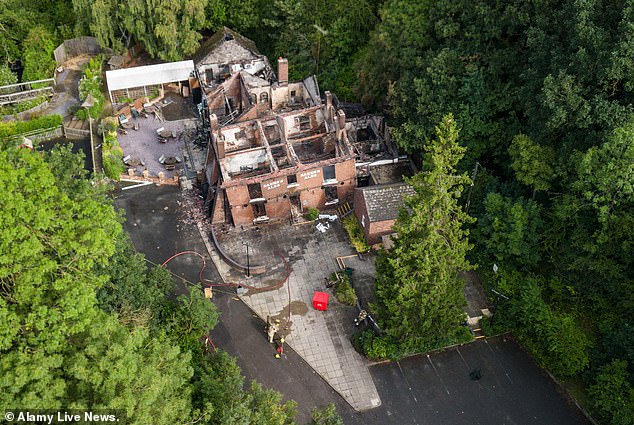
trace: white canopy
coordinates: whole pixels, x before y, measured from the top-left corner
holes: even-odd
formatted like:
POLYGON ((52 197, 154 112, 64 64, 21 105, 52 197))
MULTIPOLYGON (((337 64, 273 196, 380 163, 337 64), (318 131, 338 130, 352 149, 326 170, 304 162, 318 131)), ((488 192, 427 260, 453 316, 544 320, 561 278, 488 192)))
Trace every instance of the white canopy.
POLYGON ((125 89, 169 83, 187 80, 194 69, 194 64, 192 60, 167 63, 160 64, 120 69, 118 70, 106 71, 106 78, 109 91, 125 89))

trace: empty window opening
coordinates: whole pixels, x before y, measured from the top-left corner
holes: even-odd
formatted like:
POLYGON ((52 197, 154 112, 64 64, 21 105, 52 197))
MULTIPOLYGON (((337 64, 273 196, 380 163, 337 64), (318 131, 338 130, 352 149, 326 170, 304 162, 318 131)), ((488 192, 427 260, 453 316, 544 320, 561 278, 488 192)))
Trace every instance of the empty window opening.
POLYGON ((262 194, 261 184, 259 183, 255 183, 253 184, 249 184, 248 187, 249 196, 251 200, 255 199, 259 199, 263 197, 262 194))
POLYGON ((310 122, 310 117, 308 116, 298 116, 300 117, 296 117, 296 123, 300 130, 302 131, 309 130, 311 129, 310 122))
POLYGON ((263 203, 253 203, 252 206, 254 217, 257 218, 264 216, 266 216, 266 211, 265 204, 263 203))
POLYGON ((291 94, 290 92, 291 97, 295 97, 296 96, 296 92, 295 90, 291 90, 291 94))
POLYGON ((338 201, 337 187, 335 186, 329 186, 331 187, 326 187, 324 188, 325 196, 325 204, 327 205, 337 203, 338 201))
POLYGON ((334 164, 329 166, 324 166, 322 169, 323 177, 324 181, 332 180, 336 180, 335 173, 335 168, 334 164))
POLYGON ((287 182, 289 185, 292 184, 296 184, 297 182, 297 178, 296 174, 292 174, 287 176, 287 182))
POLYGON ((260 95, 260 103, 268 103, 269 99, 268 93, 264 92, 263 91, 260 95))

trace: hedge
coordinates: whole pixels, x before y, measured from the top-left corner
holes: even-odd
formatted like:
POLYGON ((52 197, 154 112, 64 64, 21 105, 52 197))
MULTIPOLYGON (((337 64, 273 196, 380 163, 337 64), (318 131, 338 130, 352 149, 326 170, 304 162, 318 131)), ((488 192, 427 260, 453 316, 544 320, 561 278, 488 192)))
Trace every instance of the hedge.
POLYGON ((41 129, 53 128, 62 125, 62 117, 59 115, 48 115, 42 117, 33 119, 28 121, 18 121, 0 122, 0 138, 6 138, 21 134, 30 132, 41 129))

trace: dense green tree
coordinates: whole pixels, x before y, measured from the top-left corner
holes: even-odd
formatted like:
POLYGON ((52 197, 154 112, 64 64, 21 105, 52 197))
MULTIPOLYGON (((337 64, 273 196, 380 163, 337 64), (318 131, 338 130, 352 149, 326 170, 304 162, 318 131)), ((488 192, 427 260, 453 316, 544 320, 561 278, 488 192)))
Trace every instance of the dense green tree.
MULTIPOLYGON (((538 3, 513 1, 491 3, 387 0, 380 11, 381 21, 372 33, 367 54, 359 61, 358 90, 366 104, 376 107, 384 106, 401 150, 421 154, 440 117, 451 111, 461 125, 461 144, 469 149, 457 169, 471 171, 477 162, 480 172, 468 199, 469 211, 476 215, 477 252, 472 255, 480 264, 489 287, 498 284, 490 271, 492 262, 497 262, 510 273, 518 271, 535 273, 536 287, 524 302, 509 302, 509 316, 500 315, 498 326, 506 325, 520 333, 517 317, 531 318, 530 313, 543 317, 535 326, 541 335, 526 333, 524 340, 548 368, 558 374, 569 375, 606 364, 623 353, 609 350, 607 359, 594 353, 588 358, 588 340, 604 341, 634 315, 634 296, 630 288, 634 279, 632 227, 634 223, 632 196, 632 118, 634 99, 632 61, 634 54, 634 1, 607 2, 599 0, 558 2, 549 0, 538 3), (531 189, 534 200, 526 200, 522 185, 531 189), (577 322, 585 323, 586 336, 582 338, 577 322)), ((515 279, 522 288, 523 279, 515 279)))
POLYGON ((201 35, 196 31, 204 27, 206 0, 180 0, 176 2, 164 0, 153 0, 149 3, 141 0, 134 0, 122 3, 111 0, 99 0, 95 2, 84 0, 73 0, 73 7, 77 15, 82 18, 78 21, 78 30, 92 33, 104 45, 117 50, 130 46, 133 41, 142 42, 149 55, 168 61, 179 60, 196 51, 201 35))
POLYGON ((0 0, 0 58, 2 58, 2 63, 15 63, 23 57, 23 52, 22 43, 31 29, 35 26, 40 25, 49 25, 50 20, 44 18, 39 10, 38 1, 18 0, 0 0))
POLYGON ((167 296, 174 287, 172 277, 166 269, 157 267, 148 270, 144 256, 135 252, 130 241, 122 238, 118 242, 116 252, 102 272, 108 275, 108 281, 98 290, 97 295, 99 306, 107 312, 117 312, 121 321, 124 317, 131 320, 135 317, 152 321, 155 327, 161 328, 161 315, 168 302, 167 296))
POLYGON ((505 197, 495 192, 489 192, 484 202, 485 211, 481 216, 476 237, 478 241, 479 253, 482 257, 484 264, 493 262, 511 269, 518 269, 535 267, 540 259, 540 251, 539 246, 543 223, 541 217, 541 208, 536 202, 519 199, 515 201, 509 197, 505 197))
POLYGON ((523 184, 530 186, 533 190, 533 199, 536 191, 544 191, 548 190, 550 186, 550 182, 554 177, 554 171, 552 167, 554 160, 554 151, 549 147, 543 147, 537 144, 524 134, 521 134, 514 137, 509 148, 509 154, 512 161, 511 166, 514 170, 517 181, 523 184))
POLYGON ((386 334, 400 343, 414 347, 428 345, 454 334, 464 320, 465 299, 462 290, 464 284, 457 275, 459 271, 472 268, 465 256, 470 247, 467 238, 468 232, 462 227, 471 220, 457 203, 463 187, 471 181, 467 176, 456 174, 455 166, 466 150, 457 143, 458 129, 452 115, 447 115, 436 129, 436 138, 426 145, 425 169, 407 181, 414 188, 415 194, 407 199, 394 227, 398 236, 391 251, 382 253, 377 261, 376 293, 377 301, 373 311, 386 334))
POLYGON ((52 78, 55 65, 53 56, 53 52, 56 46, 53 38, 47 29, 42 26, 37 26, 30 30, 23 42, 24 48, 23 63, 24 61, 24 72, 22 78, 23 81, 29 81, 52 78))
POLYGON ((8 85, 15 84, 17 81, 17 75, 13 73, 7 65, 0 65, 0 86, 4 85, 8 85))
POLYGON ((201 417, 206 424, 213 425, 246 424, 287 425, 295 424, 294 419, 296 412, 296 403, 292 401, 282 403, 280 394, 270 390, 263 389, 259 384, 252 382, 250 388, 244 389, 244 378, 241 374, 235 359, 220 350, 213 358, 205 357, 196 362, 193 384, 194 388, 194 405, 201 413, 201 417))
POLYGON ((216 0, 208 0, 205 9, 206 22, 204 27, 213 30, 217 30, 223 25, 228 26, 239 32, 245 31, 249 28, 256 27, 262 24, 260 19, 260 14, 264 13, 266 9, 261 7, 257 4, 257 0, 232 0, 228 1, 216 0))
POLYGON ((508 269, 500 269, 497 284, 497 290, 506 295, 509 299, 500 304, 495 314, 500 317, 495 319, 498 323, 505 322, 514 332, 525 346, 529 347, 540 363, 559 376, 571 376, 585 369, 589 365, 591 343, 588 338, 579 327, 575 317, 567 313, 558 313, 552 310, 544 300, 542 293, 543 279, 508 269))
POLYGON ((634 122, 625 126, 616 128, 601 147, 592 147, 583 155, 578 164, 578 174, 579 178, 573 187, 579 191, 587 201, 591 202, 597 213, 599 222, 607 224, 617 222, 617 226, 624 226, 631 217, 631 208, 634 204, 634 142, 634 122))
POLYGON ((302 79, 314 74, 318 75, 321 90, 331 90, 342 100, 351 100, 354 96, 352 89, 355 78, 355 59, 367 42, 369 33, 377 21, 377 1, 369 0, 362 0, 350 3, 338 0, 333 2, 297 0, 276 0, 272 5, 266 1, 259 1, 262 19, 252 26, 255 40, 263 46, 265 52, 274 57, 283 56, 289 58, 289 71, 291 80, 302 79))
POLYGON ((144 258, 133 252, 128 240, 123 238, 119 215, 105 198, 103 188, 83 180, 82 157, 71 154, 69 148, 55 149, 49 154, 6 144, 0 147, 0 199, 0 361, 0 408, 27 406, 38 409, 84 408, 124 410, 130 424, 198 422, 212 424, 244 423, 282 425, 294 423, 295 406, 293 402, 282 403, 280 394, 255 384, 245 389, 244 380, 234 360, 222 353, 212 356, 205 354, 199 339, 217 322, 217 314, 198 286, 191 288, 189 294, 173 300, 166 296, 171 284, 165 269, 157 268, 148 273, 144 258))
POLYGON ((615 360, 600 369, 594 383, 589 388, 589 392, 593 399, 593 405, 598 415, 606 424, 613 425, 626 425, 634 423, 634 389, 627 379, 627 362, 619 360, 615 360))
MULTIPOLYGON (((35 408, 119 408, 125 410, 132 423, 174 423, 188 413, 187 381, 191 374, 187 356, 161 339, 150 338, 143 329, 129 330, 112 317, 97 309, 95 292, 107 279, 97 271, 107 264, 116 247, 115 241, 121 234, 118 213, 98 195, 86 197, 91 185, 72 185, 64 188, 64 180, 57 181, 41 153, 5 145, 0 151, 1 184, 4 189, 0 196, 0 221, 3 231, 0 235, 0 272, 2 325, 0 368, 3 377, 0 403, 5 409, 14 406, 31 406, 35 408)), ((56 162, 65 154, 58 152, 56 162)))

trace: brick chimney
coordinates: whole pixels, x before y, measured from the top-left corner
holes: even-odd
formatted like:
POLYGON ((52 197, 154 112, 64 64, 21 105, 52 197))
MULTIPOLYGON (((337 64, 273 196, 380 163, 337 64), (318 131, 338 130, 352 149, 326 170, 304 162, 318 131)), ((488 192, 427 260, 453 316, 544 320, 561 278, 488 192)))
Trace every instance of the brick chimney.
POLYGON ((325 91, 326 103, 326 110, 328 111, 332 105, 332 95, 330 91, 325 91))
POLYGON ((288 84, 288 60, 285 58, 280 57, 278 60, 278 79, 279 85, 284 86, 288 84))
POLYGON ((217 149, 217 153, 218 159, 222 159, 225 158, 225 141, 220 136, 216 135, 212 136, 215 140, 217 149))

